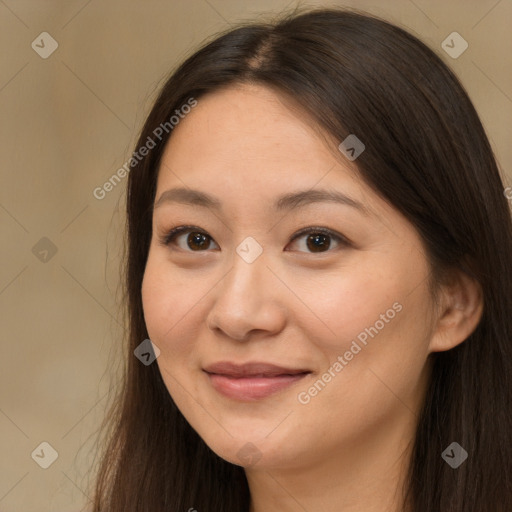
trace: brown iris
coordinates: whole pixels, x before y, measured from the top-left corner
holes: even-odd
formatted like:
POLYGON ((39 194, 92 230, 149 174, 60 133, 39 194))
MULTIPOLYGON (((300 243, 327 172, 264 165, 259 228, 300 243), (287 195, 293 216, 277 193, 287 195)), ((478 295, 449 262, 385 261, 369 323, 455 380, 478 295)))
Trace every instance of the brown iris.
POLYGON ((317 234, 312 234, 307 237, 307 245, 308 249, 312 252, 321 252, 330 248, 330 236, 323 234, 319 233, 317 234))
POLYGON ((190 232, 187 238, 187 242, 188 246, 192 249, 197 249, 199 250, 208 248, 210 244, 210 241, 208 236, 202 233, 198 232, 190 232))

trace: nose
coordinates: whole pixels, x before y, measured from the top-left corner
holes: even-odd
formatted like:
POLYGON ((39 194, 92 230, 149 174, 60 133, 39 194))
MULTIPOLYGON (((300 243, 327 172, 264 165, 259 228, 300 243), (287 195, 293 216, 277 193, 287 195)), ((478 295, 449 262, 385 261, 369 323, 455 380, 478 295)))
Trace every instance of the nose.
POLYGON ((258 334, 262 336, 276 334, 283 329, 286 319, 286 311, 280 294, 282 290, 282 284, 268 267, 265 259, 262 255, 250 264, 235 253, 232 267, 225 276, 212 291, 213 295, 213 303, 206 320, 208 326, 212 331, 223 334, 227 337, 240 341, 247 341, 258 334))

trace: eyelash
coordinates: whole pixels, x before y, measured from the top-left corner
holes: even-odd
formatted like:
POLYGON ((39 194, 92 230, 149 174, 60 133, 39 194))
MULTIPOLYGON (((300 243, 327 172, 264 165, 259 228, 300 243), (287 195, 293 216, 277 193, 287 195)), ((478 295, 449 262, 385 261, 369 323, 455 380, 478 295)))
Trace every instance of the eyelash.
MULTIPOLYGON (((305 235, 312 234, 322 234, 332 238, 340 245, 337 247, 347 247, 351 245, 351 243, 346 237, 327 228, 321 227, 313 227, 303 228, 293 235, 291 242, 305 235)), ((185 233, 194 232, 205 235, 212 240, 214 240, 205 232, 196 226, 186 225, 173 228, 160 237, 159 241, 162 246, 170 246, 178 236, 185 233)), ((337 249, 336 248, 332 249, 330 247, 325 251, 320 251, 319 254, 326 253, 337 249)), ((209 250, 203 251, 190 251, 185 252, 206 252, 209 250)), ((313 252, 307 252, 310 254, 318 254, 313 252)))

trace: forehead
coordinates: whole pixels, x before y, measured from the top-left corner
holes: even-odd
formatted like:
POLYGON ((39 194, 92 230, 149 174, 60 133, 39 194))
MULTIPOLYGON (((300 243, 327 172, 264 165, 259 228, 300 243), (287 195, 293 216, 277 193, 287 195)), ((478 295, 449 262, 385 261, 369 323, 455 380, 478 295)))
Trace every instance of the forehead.
POLYGON ((341 157, 332 136, 322 131, 310 118, 288 99, 265 87, 245 84, 231 86, 200 97, 197 106, 181 120, 174 129, 165 149, 161 164, 158 189, 188 177, 196 186, 199 182, 211 185, 229 180, 239 180, 245 183, 246 187, 264 184, 271 188, 295 185, 313 187, 318 180, 334 173, 337 177, 355 183, 360 183, 355 165, 341 157))

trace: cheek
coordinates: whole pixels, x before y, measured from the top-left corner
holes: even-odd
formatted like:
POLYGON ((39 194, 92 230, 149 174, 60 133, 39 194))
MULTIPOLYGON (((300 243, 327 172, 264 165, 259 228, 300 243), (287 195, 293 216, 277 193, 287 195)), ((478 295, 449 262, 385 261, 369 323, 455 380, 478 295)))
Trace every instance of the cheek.
POLYGON ((207 296, 214 283, 204 275, 200 275, 174 269, 164 258, 149 255, 142 284, 141 291, 145 323, 150 339, 160 348, 161 356, 157 359, 170 368, 187 367, 185 358, 190 358, 196 348, 196 341, 200 339, 200 330, 206 316, 205 311, 207 296))
POLYGON ((161 274, 149 256, 142 283, 141 293, 143 312, 146 326, 150 339, 156 343, 160 341, 161 335, 165 327, 164 320, 166 317, 166 311, 170 309, 167 305, 172 301, 172 297, 166 291, 161 278, 161 274))
POLYGON ((354 294, 350 308, 332 308, 334 331, 340 333, 337 344, 320 341, 318 346, 326 356, 327 367, 321 380, 333 380, 326 392, 322 391, 323 398, 317 402, 317 407, 332 400, 344 399, 347 408, 357 410, 364 403, 363 409, 379 414, 401 402, 413 406, 428 355, 428 343, 431 329, 428 305, 428 291, 426 285, 419 286, 411 292, 410 287, 401 285, 393 288, 387 286, 383 289, 374 288, 371 293, 367 289, 354 294), (329 370, 337 376, 331 379, 329 370))
MULTIPOLYGON (((385 278, 373 269, 362 269, 355 272, 352 270, 344 275, 328 275, 316 277, 313 283, 309 282, 307 286, 296 286, 294 290, 307 308, 300 308, 304 314, 299 321, 312 338, 322 345, 327 350, 338 350, 347 349, 353 339, 359 338, 362 342, 369 336, 368 330, 375 332, 372 328, 376 323, 378 331, 385 330, 399 313, 403 299, 403 279, 397 279, 395 272, 393 279, 385 278)), ((389 275, 394 275, 390 270, 389 275)))
POLYGON ((426 279, 427 267, 419 262, 410 260, 404 261, 382 258, 379 265, 360 265, 357 270, 352 269, 344 275, 325 276, 315 281, 314 285, 298 291, 312 306, 310 311, 298 321, 309 339, 323 354, 323 366, 339 375, 344 374, 344 378, 333 379, 340 383, 345 378, 351 380, 368 372, 370 368, 381 374, 386 381, 406 390, 401 378, 413 382, 418 376, 427 358, 428 340, 431 329, 429 311, 429 298, 426 279), (337 368, 339 373, 330 367, 338 360, 337 368))
POLYGON ((180 284, 176 277, 176 273, 169 274, 168 266, 164 263, 160 264, 150 257, 148 260, 141 288, 141 292, 145 322, 149 337, 160 350, 160 354, 156 361, 165 384, 172 398, 181 410, 188 410, 189 393, 195 393, 194 388, 195 384, 188 381, 187 377, 192 368, 193 340, 198 339, 196 329, 199 323, 194 316, 198 314, 198 308, 193 306, 198 302, 197 292, 191 293, 194 288, 189 282, 180 284), (188 393, 183 391, 185 381, 188 393))
POLYGON ((193 301, 190 293, 186 293, 176 280, 175 276, 169 275, 169 271, 164 264, 160 264, 149 256, 142 284, 141 293, 145 323, 151 340, 158 346, 163 353, 176 348, 172 346, 171 340, 180 338, 177 334, 181 328, 183 323, 182 319, 186 319, 193 309, 193 301))

